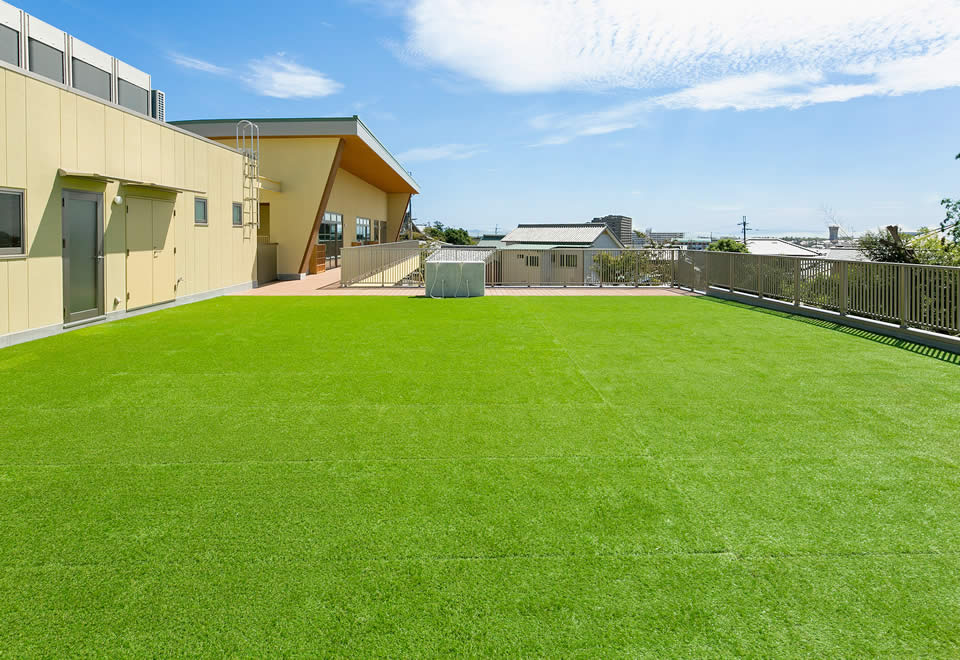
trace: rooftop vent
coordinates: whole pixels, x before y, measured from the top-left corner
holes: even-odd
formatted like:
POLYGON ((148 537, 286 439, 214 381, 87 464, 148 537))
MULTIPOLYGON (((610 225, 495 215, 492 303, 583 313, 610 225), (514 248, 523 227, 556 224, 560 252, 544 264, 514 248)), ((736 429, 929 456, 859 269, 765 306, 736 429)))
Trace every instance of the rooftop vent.
POLYGON ((165 122, 165 95, 163 91, 157 90, 151 90, 151 116, 155 119, 161 122, 165 122))

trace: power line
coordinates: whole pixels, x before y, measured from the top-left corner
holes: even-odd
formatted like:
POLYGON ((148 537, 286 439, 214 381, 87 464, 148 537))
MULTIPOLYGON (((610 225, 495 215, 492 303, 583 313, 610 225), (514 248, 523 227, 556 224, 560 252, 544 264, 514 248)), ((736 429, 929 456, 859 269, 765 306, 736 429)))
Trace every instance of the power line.
POLYGON ((747 216, 742 216, 742 221, 738 223, 737 222, 738 226, 742 226, 743 236, 743 244, 746 245, 747 241, 746 232, 748 231, 748 227, 747 216))

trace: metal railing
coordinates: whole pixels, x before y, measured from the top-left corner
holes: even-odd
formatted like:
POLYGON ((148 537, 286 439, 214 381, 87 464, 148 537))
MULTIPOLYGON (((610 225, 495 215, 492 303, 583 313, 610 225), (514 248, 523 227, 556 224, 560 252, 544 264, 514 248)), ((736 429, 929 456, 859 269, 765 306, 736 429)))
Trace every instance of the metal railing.
POLYGON ((771 299, 814 310, 824 310, 844 317, 849 316, 947 335, 960 335, 960 268, 954 267, 830 260, 817 258, 773 256, 699 251, 680 252, 676 268, 676 285, 689 289, 709 293, 713 289, 760 299, 771 299))
POLYGON ((419 241, 411 240, 393 243, 346 247, 341 249, 341 286, 423 286, 423 265, 427 256, 436 248, 421 245, 419 241))
POLYGON ((490 286, 672 286, 676 278, 675 272, 679 250, 593 249, 526 249, 504 248, 498 249, 464 246, 444 246, 420 245, 414 240, 398 243, 344 248, 341 286, 423 286, 423 267, 428 256, 442 257, 446 260, 485 261, 485 285, 490 286))
POLYGON ((772 256, 707 251, 561 248, 550 249, 454 247, 421 244, 415 241, 344 248, 341 286, 424 286, 425 263, 431 255, 464 261, 484 260, 486 286, 579 286, 596 287, 619 286, 676 286, 706 293, 719 292, 741 297, 747 302, 767 299, 791 305, 796 309, 834 314, 841 323, 845 317, 898 325, 901 329, 925 331, 955 337, 960 335, 960 268, 952 267, 830 260, 820 258, 772 256))

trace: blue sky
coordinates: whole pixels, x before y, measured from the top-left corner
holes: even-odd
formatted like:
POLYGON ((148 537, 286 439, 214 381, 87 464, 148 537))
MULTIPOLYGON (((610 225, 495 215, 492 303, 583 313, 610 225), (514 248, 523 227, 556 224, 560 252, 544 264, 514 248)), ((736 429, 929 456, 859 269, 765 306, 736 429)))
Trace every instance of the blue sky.
POLYGON ((830 207, 845 229, 857 232, 893 222, 912 229, 941 219, 940 198, 960 196, 960 112, 960 4, 952 0, 807 0, 802 3, 731 0, 721 3, 693 0, 347 0, 265 3, 261 1, 132 3, 101 0, 23 1, 21 8, 152 74, 154 86, 167 92, 168 119, 359 115, 419 180, 424 193, 415 200, 415 216, 473 229, 510 228, 521 222, 571 222, 609 213, 631 215, 637 228, 733 234, 743 214, 761 234, 825 232, 824 206, 830 207), (246 15, 254 19, 248 30, 237 26, 246 15))

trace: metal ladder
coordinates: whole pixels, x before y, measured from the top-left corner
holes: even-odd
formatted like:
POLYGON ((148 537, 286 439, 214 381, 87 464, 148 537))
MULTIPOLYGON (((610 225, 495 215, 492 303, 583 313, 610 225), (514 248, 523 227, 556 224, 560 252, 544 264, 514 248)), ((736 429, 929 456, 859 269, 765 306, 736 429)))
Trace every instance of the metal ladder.
POLYGON ((243 156, 243 196, 242 211, 245 225, 260 227, 260 195, 261 189, 259 169, 260 130, 258 125, 248 120, 240 120, 236 126, 236 148, 243 156))

